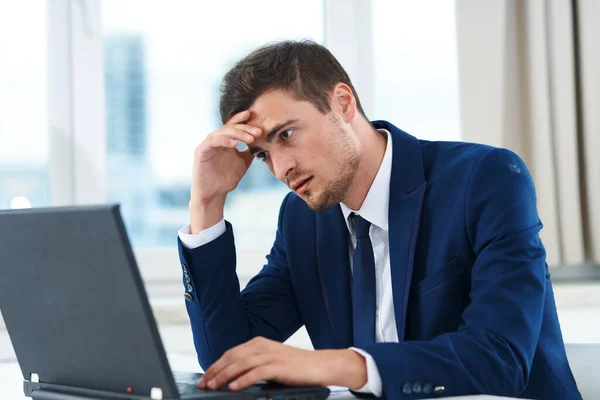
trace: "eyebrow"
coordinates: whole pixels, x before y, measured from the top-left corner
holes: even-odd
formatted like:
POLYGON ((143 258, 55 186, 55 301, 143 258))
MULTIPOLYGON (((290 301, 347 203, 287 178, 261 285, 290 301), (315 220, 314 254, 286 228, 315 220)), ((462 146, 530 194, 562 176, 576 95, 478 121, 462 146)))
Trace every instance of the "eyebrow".
MULTIPOLYGON (((296 117, 295 119, 291 119, 284 122, 278 124, 273 127, 266 136, 266 140, 268 143, 272 143, 276 134, 283 129, 288 126, 299 121, 296 117)), ((265 150, 260 147, 252 146, 249 148, 250 154, 254 154, 265 150)))

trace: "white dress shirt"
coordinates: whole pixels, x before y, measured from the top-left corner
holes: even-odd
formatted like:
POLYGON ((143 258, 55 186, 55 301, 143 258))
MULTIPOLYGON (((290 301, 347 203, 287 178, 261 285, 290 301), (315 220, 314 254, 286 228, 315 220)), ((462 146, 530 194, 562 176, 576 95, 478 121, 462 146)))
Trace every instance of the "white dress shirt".
MULTIPOLYGON (((388 218, 389 196, 392 162, 392 141, 391 134, 386 130, 379 130, 387 135, 387 142, 385 154, 377 174, 362 205, 359 210, 352 210, 344 205, 340 204, 350 235, 349 249, 350 253, 350 262, 352 267, 352 255, 357 242, 355 226, 350 217, 352 213, 358 214, 371 223, 369 234, 372 243, 375 261, 376 281, 376 316, 375 339, 377 343, 384 342, 399 342, 396 327, 390 267, 388 218)), ((219 223, 197 234, 190 234, 190 224, 178 231, 179 237, 184 246, 191 249, 202 246, 217 238, 226 231, 225 221, 221 219, 219 223)), ((367 365, 367 383, 357 392, 371 393, 378 397, 382 396, 382 384, 380 374, 372 356, 363 350, 354 348, 350 348, 365 357, 367 365)))

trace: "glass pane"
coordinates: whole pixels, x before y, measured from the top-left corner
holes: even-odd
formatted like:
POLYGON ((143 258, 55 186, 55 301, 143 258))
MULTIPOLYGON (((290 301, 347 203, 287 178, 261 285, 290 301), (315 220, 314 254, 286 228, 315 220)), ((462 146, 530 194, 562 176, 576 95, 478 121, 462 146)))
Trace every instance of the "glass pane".
MULTIPOLYGON (((206 136, 221 125, 218 109, 220 83, 223 76, 233 63, 253 49, 271 40, 309 38, 321 43, 323 39, 323 0, 294 1, 266 0, 250 2, 241 0, 213 2, 187 1, 151 2, 140 0, 107 0, 102 2, 102 15, 105 39, 105 61, 107 112, 107 180, 109 201, 121 203, 128 231, 136 246, 176 245, 176 231, 189 223, 188 207, 194 149, 206 136)), ((236 237, 240 246, 267 251, 273 241, 279 207, 287 188, 276 180, 261 162, 255 162, 238 188, 228 198, 225 217, 235 225, 236 237)))
POLYGON ((0 2, 0 190, 0 209, 46 206, 49 201, 48 178, 48 148, 46 70, 46 2, 37 0, 33 6, 31 2, 0 2))
POLYGON ((375 89, 374 96, 373 119, 386 119, 407 132, 421 139, 436 140, 460 140, 458 74, 455 22, 455 2, 448 0, 373 0, 374 80, 375 89))

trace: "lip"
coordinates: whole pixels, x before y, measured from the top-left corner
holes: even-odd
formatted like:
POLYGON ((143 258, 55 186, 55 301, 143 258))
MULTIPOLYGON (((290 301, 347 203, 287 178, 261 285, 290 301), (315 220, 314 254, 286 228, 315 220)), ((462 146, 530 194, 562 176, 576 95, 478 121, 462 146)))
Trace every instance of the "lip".
POLYGON ((307 178, 299 181, 292 186, 292 188, 297 194, 301 194, 306 191, 313 177, 311 176, 307 178))

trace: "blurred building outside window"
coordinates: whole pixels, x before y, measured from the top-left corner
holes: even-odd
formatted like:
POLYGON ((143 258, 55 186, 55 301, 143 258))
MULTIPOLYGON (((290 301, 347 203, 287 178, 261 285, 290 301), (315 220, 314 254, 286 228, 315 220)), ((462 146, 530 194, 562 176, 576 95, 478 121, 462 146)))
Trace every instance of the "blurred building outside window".
MULTIPOLYGON (((286 39, 311 39, 323 44, 323 0, 313 0, 302 2, 263 0, 257 2, 227 1, 207 3, 190 1, 152 2, 126 0, 127 6, 120 0, 102 1, 106 101, 107 177, 108 201, 120 203, 128 231, 134 245, 139 247, 172 246, 176 244, 177 230, 189 223, 188 203, 194 150, 207 135, 221 126, 218 108, 221 80, 226 71, 239 59, 255 48, 267 42, 286 39)), ((288 189, 273 177, 264 163, 256 159, 236 190, 228 196, 224 217, 233 223, 238 247, 268 251, 275 234, 279 206, 288 189)))

